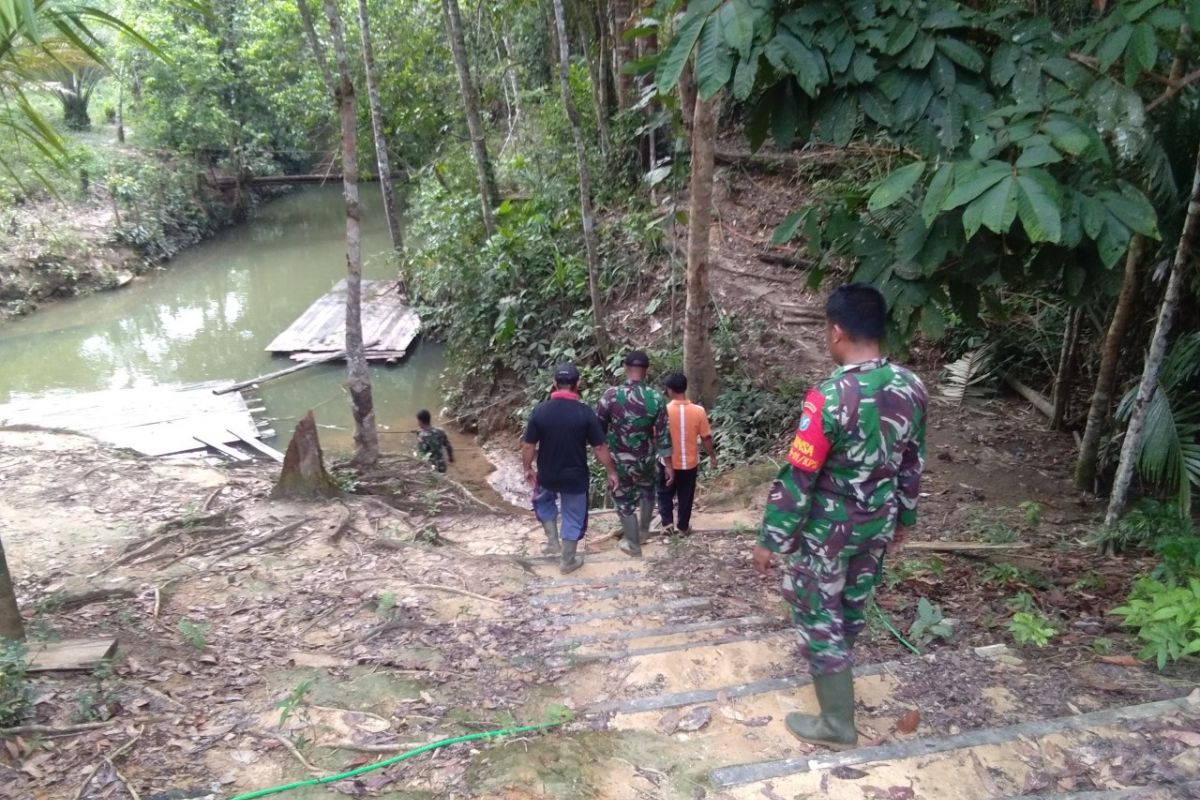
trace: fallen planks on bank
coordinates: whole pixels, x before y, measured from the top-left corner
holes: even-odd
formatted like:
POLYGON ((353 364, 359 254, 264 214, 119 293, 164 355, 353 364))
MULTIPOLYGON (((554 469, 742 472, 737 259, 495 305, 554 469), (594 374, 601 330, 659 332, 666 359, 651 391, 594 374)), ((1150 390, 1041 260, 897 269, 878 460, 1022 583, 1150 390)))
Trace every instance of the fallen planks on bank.
POLYGON ((1200 712, 1200 690, 1191 696, 1096 712, 1046 720, 1039 720, 1003 727, 982 729, 955 735, 912 740, 856 749, 828 755, 782 759, 716 769, 709 774, 713 785, 720 789, 806 772, 855 766, 876 762, 911 758, 949 751, 1007 742, 1022 737, 1037 737, 1060 732, 1149 719, 1177 712, 1200 712))

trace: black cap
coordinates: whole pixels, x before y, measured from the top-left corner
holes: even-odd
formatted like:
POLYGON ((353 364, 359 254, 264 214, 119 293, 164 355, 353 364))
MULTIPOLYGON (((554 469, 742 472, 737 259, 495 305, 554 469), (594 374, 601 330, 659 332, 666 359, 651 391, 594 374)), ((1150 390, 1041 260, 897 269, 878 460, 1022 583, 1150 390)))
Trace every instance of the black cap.
POLYGON ((640 350, 631 350, 625 357, 623 364, 629 367, 637 367, 648 368, 650 364, 649 358, 645 352, 640 350))
POLYGON ((567 362, 557 366, 554 373, 554 381, 561 383, 574 383, 580 379, 580 373, 574 364, 567 362))

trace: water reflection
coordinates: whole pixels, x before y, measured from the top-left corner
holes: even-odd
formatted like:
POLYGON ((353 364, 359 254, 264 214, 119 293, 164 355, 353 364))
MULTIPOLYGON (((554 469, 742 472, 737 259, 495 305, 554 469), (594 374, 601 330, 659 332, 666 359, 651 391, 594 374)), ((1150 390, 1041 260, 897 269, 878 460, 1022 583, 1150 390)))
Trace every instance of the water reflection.
MULTIPOLYGON (((0 327, 0 403, 15 395, 128 388, 152 384, 244 379, 289 365, 286 359, 272 357, 261 349, 344 274, 344 216, 338 187, 310 188, 270 203, 253 220, 183 254, 164 271, 138 280, 125 289, 60 303, 0 327)), ((322 437, 328 446, 348 448, 351 419, 342 384, 342 365, 323 365, 267 385, 261 390, 270 417, 278 418, 281 435, 306 409, 316 406, 319 423, 329 426, 322 437)), ((384 429, 409 430, 414 412, 423 407, 437 408, 441 405, 440 376, 444 361, 439 347, 424 342, 402 367, 373 367, 377 416, 384 429)), ((364 192, 364 249, 367 278, 386 278, 391 273, 378 193, 364 192)), ((407 444, 407 437, 388 437, 389 445, 407 444)))

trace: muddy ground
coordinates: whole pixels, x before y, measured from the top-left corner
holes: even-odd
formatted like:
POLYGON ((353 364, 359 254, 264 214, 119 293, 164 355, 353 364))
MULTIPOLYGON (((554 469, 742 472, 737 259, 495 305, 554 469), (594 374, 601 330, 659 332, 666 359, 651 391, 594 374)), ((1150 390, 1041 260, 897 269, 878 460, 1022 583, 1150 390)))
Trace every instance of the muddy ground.
MULTIPOLYGON (((0 435, 0 523, 33 640, 115 634, 121 645, 110 670, 36 675, 25 732, 8 735, 0 755, 0 795, 17 798, 119 798, 215 798, 349 769, 437 739, 547 720, 570 720, 554 732, 454 746, 326 787, 306 787, 282 796, 567 798, 792 797, 815 791, 831 797, 985 797, 1148 785, 1183 791, 1197 777, 1200 715, 1184 710, 1138 721, 950 750, 945 754, 816 771, 727 787, 713 783, 713 769, 809 754, 781 729, 782 715, 814 704, 810 687, 786 681, 803 673, 774 583, 757 578, 748 565, 752 529, 773 468, 769 464, 725 474, 705 487, 694 538, 650 544, 647 559, 635 562, 615 550, 610 516, 597 515, 587 543, 588 565, 565 580, 539 552, 534 521, 473 483, 463 491, 400 459, 356 489, 382 493, 311 505, 267 500, 273 469, 143 460, 112 452, 78 436, 4 431, 0 435), (110 599, 82 596, 93 588, 114 592, 110 599)), ((922 643, 917 657, 874 621, 858 653, 859 726, 864 745, 875 747, 1186 697, 1196 680, 1185 668, 1161 674, 1130 657, 1134 645, 1106 614, 1144 564, 1134 559, 1100 559, 1082 542, 1099 511, 1064 489, 1067 467, 1022 405, 998 401, 979 409, 936 408, 922 521, 911 552, 892 561, 878 603, 898 630, 908 632, 920 597, 931 599, 953 622, 954 640, 922 643), (1061 620, 1061 632, 1046 649, 1019 648, 1006 636, 1007 598, 1024 589, 1044 612, 1061 620), (1001 523, 1028 547, 980 559, 919 549, 943 541, 995 540, 1001 523), (1022 570, 1008 585, 984 580, 1002 557, 1022 570), (975 645, 1008 643, 1000 656, 980 657, 975 645), (1041 522, 1034 526, 1019 504, 1039 502, 1041 522)))

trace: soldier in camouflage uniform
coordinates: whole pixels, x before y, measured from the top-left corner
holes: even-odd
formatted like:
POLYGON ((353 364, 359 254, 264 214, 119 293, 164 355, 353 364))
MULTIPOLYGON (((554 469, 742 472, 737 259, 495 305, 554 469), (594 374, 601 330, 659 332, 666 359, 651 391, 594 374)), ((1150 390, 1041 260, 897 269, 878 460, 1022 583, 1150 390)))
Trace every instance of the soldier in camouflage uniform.
POLYGON ((447 458, 450 464, 454 462, 453 448, 446 434, 442 429, 432 426, 430 411, 423 409, 417 413, 417 417, 420 427, 418 434, 418 452, 421 457, 430 461, 438 472, 443 473, 447 472, 447 458))
POLYGON ((673 480, 671 461, 672 448, 668 432, 667 401, 663 394, 645 383, 650 360, 644 352, 635 350, 629 352, 624 360, 625 384, 607 388, 597 406, 597 415, 607 434, 610 450, 617 466, 619 484, 613 495, 622 530, 621 550, 632 556, 640 556, 642 544, 648 539, 650 523, 653 515, 658 463, 662 463, 667 484, 673 480))
POLYGON ((821 712, 820 716, 792 713, 784 720, 789 730, 800 739, 841 749, 857 743, 850 650, 865 625, 865 609, 881 570, 885 552, 899 545, 907 529, 915 523, 921 473, 923 468, 927 393, 916 375, 881 356, 880 345, 886 318, 886 303, 877 289, 860 283, 837 288, 827 302, 827 338, 831 355, 840 368, 808 394, 786 464, 771 487, 754 557, 754 567, 767 576, 774 554, 787 554, 782 593, 791 605, 802 650, 810 664, 821 712))

